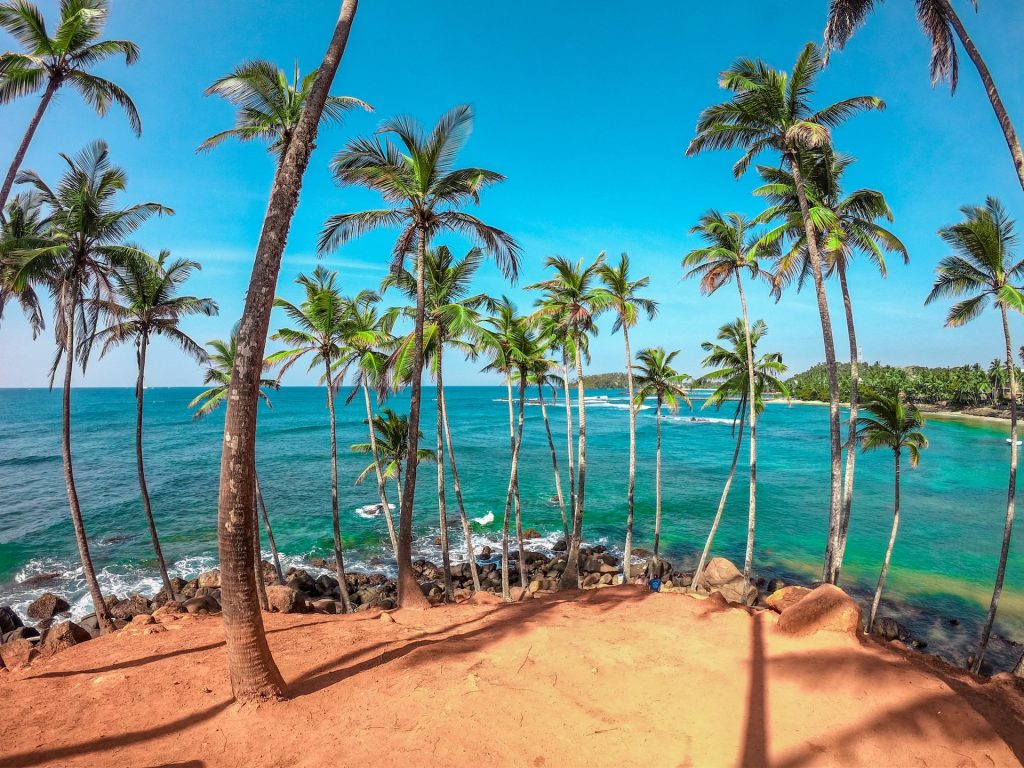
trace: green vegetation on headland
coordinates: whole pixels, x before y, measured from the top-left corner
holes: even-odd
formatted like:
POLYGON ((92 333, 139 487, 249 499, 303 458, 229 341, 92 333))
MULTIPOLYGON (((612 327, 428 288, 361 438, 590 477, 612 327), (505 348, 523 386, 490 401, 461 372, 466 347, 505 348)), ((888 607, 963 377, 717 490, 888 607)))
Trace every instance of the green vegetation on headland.
MULTIPOLYGON (((625 372, 608 372, 610 373, 590 374, 582 376, 582 382, 585 389, 620 389, 625 390, 628 384, 625 372)), ((576 381, 572 380, 571 385, 576 387, 576 381)))

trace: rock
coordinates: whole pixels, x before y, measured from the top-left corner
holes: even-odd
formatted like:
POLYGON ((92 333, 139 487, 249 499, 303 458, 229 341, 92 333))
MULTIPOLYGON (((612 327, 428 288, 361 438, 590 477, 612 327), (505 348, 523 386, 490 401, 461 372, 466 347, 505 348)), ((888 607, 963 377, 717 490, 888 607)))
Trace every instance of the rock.
POLYGON ((532 594, 536 594, 539 590, 543 588, 542 581, 535 579, 529 583, 528 588, 529 592, 532 594))
POLYGON ((168 601, 158 608, 152 613, 153 619, 162 620, 166 617, 173 616, 177 616, 187 612, 182 603, 175 601, 168 601))
POLYGON ((509 589, 510 597, 512 602, 519 602, 527 598, 530 594, 528 590, 518 586, 517 587, 513 587, 509 589))
POLYGON ((658 578, 664 581, 671 573, 673 568, 671 563, 663 558, 656 560, 652 558, 640 569, 648 580, 658 578))
POLYGON ((780 615, 778 625, 781 630, 790 634, 799 635, 813 634, 822 631, 831 631, 855 635, 860 631, 861 610, 857 603, 838 587, 830 584, 823 584, 813 590, 798 602, 784 610, 780 615))
POLYGON ((327 596, 337 594, 340 596, 340 592, 338 580, 324 573, 316 579, 316 588, 319 594, 327 596))
POLYGON ((382 623, 395 623, 395 619, 387 612, 381 612, 379 619, 382 623))
POLYGON ((155 624, 156 622, 152 615, 141 613, 134 616, 131 621, 131 624, 135 626, 148 625, 155 624))
POLYGON ((601 579, 601 574, 595 573, 588 573, 583 577, 581 585, 584 588, 589 588, 597 585, 601 579))
POLYGON ((312 606, 313 611, 317 613, 328 614, 337 614, 338 612, 337 604, 334 600, 328 599, 313 601, 312 606))
POLYGON ((217 613, 221 610, 219 604, 208 595, 204 595, 189 599, 182 604, 184 609, 190 614, 196 615, 204 611, 208 613, 217 613))
POLYGON ((956 618, 952 618, 948 620, 948 622, 951 626, 959 626, 960 624, 960 620, 956 618))
POLYGON ((52 572, 48 573, 38 574, 31 577, 27 578, 19 583, 19 587, 37 587, 50 584, 62 578, 64 574, 60 572, 52 572))
POLYGON ((22 639, 0 645, 0 664, 10 669, 28 666, 37 654, 35 645, 32 641, 25 639, 22 639))
POLYGON ((887 641, 897 640, 902 641, 906 641, 909 636, 905 629, 893 618, 889 617, 876 617, 874 624, 872 628, 872 633, 887 641))
POLYGON ((41 633, 35 628, 22 626, 15 629, 2 635, 2 643, 8 643, 23 639, 27 640, 38 639, 41 633))
MULTIPOLYGON (((768 595, 764 603, 771 609, 779 613, 797 603, 812 591, 804 586, 784 586, 768 595)), ((770 586, 776 579, 768 585, 770 586)))
POLYGON ((70 605, 62 598, 52 593, 48 592, 42 595, 38 598, 28 607, 27 611, 28 617, 38 620, 45 620, 54 618, 57 614, 64 613, 70 610, 70 605))
POLYGON ((220 587, 221 582, 219 569, 214 569, 200 574, 197 580, 197 586, 200 588, 204 588, 215 589, 220 587))
POLYGON ((542 538, 542 534, 535 529, 531 528, 526 528, 523 532, 522 536, 524 540, 535 539, 542 538))
POLYGON ((5 634, 23 626, 23 622, 14 610, 8 606, 0 606, 0 634, 5 634))
POLYGON ((738 580, 742 581, 743 576, 739 569, 728 559, 721 557, 713 557, 706 565, 701 582, 701 586, 710 589, 714 587, 726 585, 738 580))
POLYGON ((769 595, 774 593, 778 591, 787 586, 783 580, 776 578, 769 580, 766 591, 770 594, 769 595))
POLYGON ((100 634, 99 620, 94 612, 83 617, 78 623, 80 626, 88 631, 93 638, 98 637, 100 634))
POLYGON ((126 620, 131 620, 135 617, 142 614, 148 614, 150 610, 150 602, 144 595, 134 594, 112 606, 111 611, 111 615, 115 618, 126 620))
POLYGON ((552 552, 566 552, 568 548, 567 543, 565 539, 560 539, 556 541, 552 547, 552 552))
POLYGON ((304 606, 304 602, 296 590, 290 586, 272 585, 266 588, 268 603, 272 612, 289 613, 296 613, 301 612, 304 606))
POLYGON ((93 639, 91 633, 76 623, 68 621, 56 625, 47 631, 41 642, 40 650, 43 655, 51 655, 83 642, 93 639))

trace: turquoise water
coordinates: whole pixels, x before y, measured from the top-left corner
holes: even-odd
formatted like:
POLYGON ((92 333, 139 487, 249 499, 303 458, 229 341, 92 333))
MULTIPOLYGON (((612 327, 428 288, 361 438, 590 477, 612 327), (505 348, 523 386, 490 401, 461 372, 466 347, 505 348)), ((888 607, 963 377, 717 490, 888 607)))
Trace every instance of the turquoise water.
MULTIPOLYGON (((904 471, 902 523, 883 607, 947 657, 961 659, 973 645, 991 593, 1005 509, 1007 428, 1002 424, 931 419, 926 428, 931 444, 918 469, 904 471)), ((43 390, 0 390, 0 603, 23 608, 39 590, 18 586, 28 576, 56 571, 65 574, 55 589, 74 599, 76 613, 87 612, 89 602, 75 564, 77 558, 64 489, 59 446, 60 394, 43 390)), ((106 588, 120 594, 158 589, 137 488, 134 449, 134 398, 132 389, 79 389, 73 393, 73 445, 78 486, 94 556, 106 588)), ((771 403, 760 423, 759 512, 755 566, 763 575, 817 577, 827 525, 828 491, 827 408, 771 403)), ((185 407, 199 389, 156 388, 146 391, 148 479, 162 543, 175 572, 188 578, 215 564, 216 500, 223 412, 196 424, 185 407)), ((330 552, 329 423, 322 389, 283 388, 259 417, 258 469, 280 549, 292 564, 330 552)), ((666 417, 664 433, 664 545, 668 557, 692 566, 714 513, 733 448, 728 409, 700 411, 666 417)), ((450 389, 449 409, 468 514, 487 522, 473 524, 476 544, 498 541, 510 458, 504 387, 469 387, 450 389)), ((618 391, 588 394, 589 439, 585 539, 619 549, 623 532, 628 458, 627 399, 618 391)), ((879 452, 861 456, 843 586, 862 596, 872 590, 891 525, 892 455, 879 452)), ((355 510, 377 501, 375 481, 353 485, 368 459, 341 450, 341 490, 344 536, 351 568, 391 567, 384 520, 362 518, 355 510)), ((550 546, 561 530, 560 511, 548 502, 554 491, 549 453, 538 406, 527 406, 521 483, 525 524, 546 534, 534 547, 550 546)), ((637 546, 650 546, 653 524, 655 418, 647 409, 638 419, 637 546)), ((1024 549, 1016 537, 996 632, 1024 641, 1024 549)), ((714 551, 738 561, 742 558, 746 525, 745 451, 714 551)), ((436 473, 432 464, 421 467, 416 510, 417 550, 421 556, 437 559, 436 473)), ((367 440, 360 397, 339 411, 339 446, 367 440)), ((567 493, 563 404, 548 406, 567 493)), ((427 387, 423 429, 426 447, 434 447, 434 391, 427 387)), ((999 640, 991 658, 999 665, 1011 664, 1020 651, 999 640)), ((402 412, 408 400, 398 395, 390 405, 402 412)), ((455 515, 454 494, 449 491, 449 515, 455 515)))

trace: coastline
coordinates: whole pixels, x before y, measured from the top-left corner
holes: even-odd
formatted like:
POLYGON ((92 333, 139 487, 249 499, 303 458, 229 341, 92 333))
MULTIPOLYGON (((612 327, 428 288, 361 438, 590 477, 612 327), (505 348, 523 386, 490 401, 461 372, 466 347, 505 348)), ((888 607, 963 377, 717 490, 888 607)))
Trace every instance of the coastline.
MULTIPOLYGON (((996 413, 994 409, 987 407, 981 407, 959 411, 946 410, 932 404, 915 404, 919 411, 928 417, 952 421, 973 421, 985 423, 1010 423, 1010 416, 996 413)), ((782 399, 766 400, 767 404, 823 406, 827 407, 830 405, 827 401, 794 399, 790 401, 782 399)), ((841 402, 840 407, 849 408, 849 402, 841 402)))

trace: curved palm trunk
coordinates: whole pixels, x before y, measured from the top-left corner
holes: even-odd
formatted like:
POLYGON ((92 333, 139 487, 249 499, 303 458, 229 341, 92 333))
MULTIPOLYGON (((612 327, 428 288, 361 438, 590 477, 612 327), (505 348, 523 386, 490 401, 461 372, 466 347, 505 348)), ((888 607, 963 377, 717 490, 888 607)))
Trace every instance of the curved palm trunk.
MULTIPOLYGON (((397 560, 398 554, 398 545, 393 518, 387 496, 385 476, 381 467, 373 421, 373 414, 366 375, 362 374, 362 385, 366 410, 370 445, 377 479, 379 497, 388 530, 389 537, 397 560)), ((402 495, 399 485, 399 499, 402 495)))
MULTIPOLYGON (((521 499, 518 481, 518 471, 515 475, 514 498, 514 507, 517 538, 517 548, 521 559, 524 554, 523 534, 521 514, 521 499)), ((513 403, 513 391, 510 371, 506 380, 507 388, 510 437, 510 448, 514 453, 516 439, 513 403)), ((520 566, 520 579, 526 578, 520 566)))
POLYGON ((445 438, 447 445, 454 488, 462 527, 466 542, 467 554, 467 561, 469 565, 474 591, 480 592, 481 588, 469 520, 464 504, 451 433, 447 412, 445 391, 440 382, 442 370, 442 356, 439 352, 437 364, 439 380, 438 391, 438 397, 442 415, 445 438))
POLYGON ((1010 437, 1010 464, 1006 515, 999 563, 990 606, 977 652, 970 670, 977 674, 980 670, 991 634, 1003 585, 1008 557, 1015 511, 1016 476, 1019 452, 1017 444, 1018 431, 1017 422, 1017 387, 1011 340, 1006 307, 1000 304, 1006 350, 1006 356, 1010 387, 1011 430, 1010 437))
POLYGON ((147 336, 141 336, 137 355, 138 373, 136 391, 136 447, 137 469, 142 500, 156 560, 168 599, 175 599, 174 589, 170 581, 165 560, 160 546, 145 475, 143 451, 144 386, 145 369, 148 340, 147 336))
POLYGON ((542 384, 537 383, 538 397, 547 438, 551 455, 557 499, 561 514, 564 534, 567 541, 569 536, 567 511, 565 501, 563 497, 560 473, 557 460, 557 455, 547 414, 546 403, 544 397, 542 384))
POLYGON ((444 465, 444 427, 440 391, 443 386, 442 374, 439 369, 437 374, 436 421, 436 428, 437 482, 440 532, 445 600, 449 602, 454 601, 454 593, 449 546, 444 465))
POLYGON ((627 514, 626 533, 623 558, 623 578, 627 584, 631 579, 632 547, 635 515, 634 509, 636 474, 636 409, 633 402, 634 396, 634 382, 632 370, 632 357, 627 325, 623 322, 622 327, 626 359, 626 366, 629 412, 629 470, 627 500, 627 514))
POLYGON ((0 190, 0 220, 2 220, 2 212, 9 196, 18 171, 24 161, 25 156, 43 115, 59 86, 55 80, 50 79, 13 159, 4 181, 3 186, 0 190))
POLYGON ((579 585, 578 562, 582 536, 582 528, 584 509, 586 466, 586 415, 581 353, 578 342, 575 346, 575 364, 577 379, 578 414, 579 422, 578 450, 576 499, 573 508, 573 528, 568 550, 567 564, 560 581, 560 589, 577 589, 579 585))
POLYGON ((662 411, 662 400, 659 395, 656 410, 657 437, 656 442, 656 471, 655 475, 656 485, 656 501, 653 558, 656 565, 659 561, 660 540, 662 513, 661 468, 662 425, 661 421, 662 411))
POLYGON ((896 450, 894 454, 895 458, 895 487, 893 524, 879 579, 872 603, 866 630, 872 632, 890 564, 899 524, 900 506, 900 474, 901 470, 900 451, 896 450))
POLYGON ((566 536, 567 548, 571 538, 571 530, 575 514, 576 498, 576 480, 574 463, 573 429, 573 420, 571 394, 569 383, 570 370, 567 353, 563 358, 563 388, 565 404, 568 472, 570 489, 569 496, 568 512, 570 521, 570 531, 566 536))
MULTIPOLYGON (((517 540, 519 557, 519 571, 520 587, 527 588, 525 561, 525 551, 522 520, 522 509, 518 465, 517 461, 515 476, 515 499, 517 540)), ((524 419, 525 397, 527 377, 524 371, 521 376, 519 392, 519 406, 518 429, 516 440, 518 449, 521 450, 524 419)))
POLYGON ((265 502, 258 477, 254 470, 254 480, 257 498, 267 535, 268 541, 270 547, 279 584, 284 586, 285 582, 283 570, 281 566, 279 554, 276 543, 265 502))
MULTIPOLYGON (((509 534, 513 501, 518 479, 518 467, 522 435, 522 425, 524 416, 526 379, 525 374, 521 378, 519 412, 519 426, 518 439, 513 432, 510 478, 503 519, 502 556, 502 595, 506 602, 511 602, 509 572, 509 534)), ((524 570, 524 562, 520 558, 519 569, 521 575, 524 570)))
POLYGON ((750 408, 749 430, 750 434, 748 520, 747 542, 745 551, 743 597, 746 598, 751 583, 756 523, 757 459, 757 409, 755 364, 747 306, 743 289, 740 272, 736 271, 736 280, 744 322, 748 385, 747 397, 750 408))
POLYGON ((836 263, 844 304, 850 349, 851 372, 850 387, 850 398, 846 453, 846 462, 842 500, 843 504, 840 526, 838 548, 833 566, 833 583, 838 583, 845 552, 851 515, 854 489, 854 478, 857 450, 857 428, 859 389, 859 354, 851 300, 847 280, 845 266, 842 259, 837 259, 836 263))
POLYGON ((115 628, 97 579, 91 556, 75 482, 71 446, 71 390, 75 343, 75 303, 71 302, 66 321, 67 330, 65 351, 65 369, 62 398, 62 454, 65 480, 72 520, 84 575, 93 603, 101 633, 113 632, 115 628))
POLYGON ((334 399, 334 386, 332 378, 330 360, 325 358, 325 380, 327 384, 327 402, 330 420, 331 480, 331 497, 332 527, 334 543, 334 552, 336 563, 336 570, 343 613, 351 613, 351 603, 349 598, 344 563, 343 550, 340 527, 340 520, 338 490, 338 470, 336 424, 336 415, 334 399))
POLYGON ((791 149, 787 154, 799 203, 813 275, 823 338, 829 389, 830 469, 830 499, 829 526, 824 558, 822 581, 831 582, 835 575, 833 564, 837 553, 842 512, 842 459, 839 390, 838 376, 832 327, 823 276, 821 259, 810 214, 803 177, 800 168, 800 154, 791 149))
POLYGON ((282 698, 286 687, 268 646, 259 608, 253 562, 255 444, 260 380, 270 315, 284 248, 328 92, 344 52, 358 0, 343 0, 333 35, 295 131, 279 163, 273 183, 239 326, 238 353, 233 368, 226 415, 218 500, 218 546, 220 559, 223 618, 230 680, 235 699, 248 702, 282 698))
MULTIPOLYGON (((269 604, 267 596, 263 574, 260 537, 258 525, 254 525, 253 528, 254 570, 255 568, 257 594, 261 610, 269 612, 269 604)), ((254 497, 254 517, 256 513, 255 508, 256 500, 254 497)))
POLYGON ((691 583, 691 588, 695 589, 699 586, 713 542, 721 520, 735 474, 743 437, 746 414, 747 413, 742 402, 736 444, 733 455, 730 468, 711 529, 691 583))

